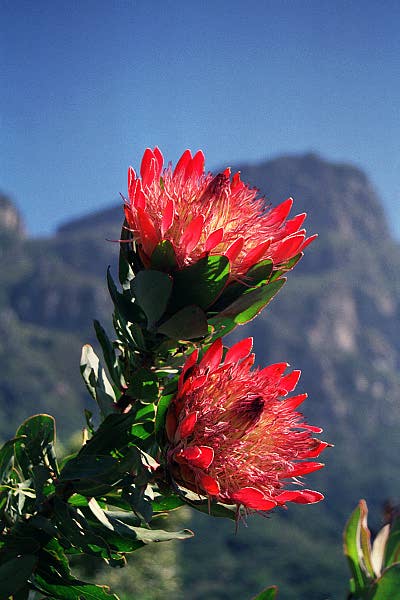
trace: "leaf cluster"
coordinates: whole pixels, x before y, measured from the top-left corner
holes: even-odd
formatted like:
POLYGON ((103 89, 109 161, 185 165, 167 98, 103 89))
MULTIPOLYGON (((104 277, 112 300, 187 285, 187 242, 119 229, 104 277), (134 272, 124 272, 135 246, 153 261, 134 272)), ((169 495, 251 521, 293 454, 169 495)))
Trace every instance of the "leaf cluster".
POLYGON ((352 575, 350 585, 349 599, 372 600, 383 600, 399 598, 400 582, 400 517, 395 518, 392 523, 388 523, 380 530, 371 545, 371 534, 367 524, 368 509, 365 501, 361 500, 347 522, 344 533, 344 552, 347 558, 352 575))

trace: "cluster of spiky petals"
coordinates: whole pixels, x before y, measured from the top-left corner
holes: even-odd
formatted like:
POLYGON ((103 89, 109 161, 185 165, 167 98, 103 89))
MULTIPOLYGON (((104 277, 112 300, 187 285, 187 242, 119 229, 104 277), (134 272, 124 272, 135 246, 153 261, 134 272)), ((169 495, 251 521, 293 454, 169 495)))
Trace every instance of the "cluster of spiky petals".
POLYGON ((169 407, 166 420, 168 443, 166 453, 167 463, 172 477, 181 486, 224 503, 241 505, 250 510, 267 511, 290 502, 307 504, 320 501, 324 497, 321 493, 300 487, 302 482, 297 478, 322 468, 323 464, 314 460, 329 444, 314 437, 312 433, 320 433, 322 429, 306 424, 302 415, 296 410, 307 395, 286 396, 295 389, 301 371, 285 372, 288 365, 284 363, 274 364, 262 369, 253 369, 252 338, 247 338, 237 343, 228 350, 223 361, 223 348, 221 340, 214 341, 199 362, 199 351, 194 351, 187 360, 180 375, 177 393, 169 407))
POLYGON ((263 198, 257 198, 257 190, 249 187, 241 181, 239 171, 232 176, 229 168, 215 176, 204 171, 204 155, 200 150, 193 156, 188 149, 183 154, 173 171, 171 165, 163 170, 163 156, 158 148, 147 148, 142 159, 139 178, 130 166, 128 173, 128 198, 125 204, 126 219, 136 241, 145 266, 149 265, 152 254, 159 242, 169 240, 174 248, 178 269, 190 264, 209 254, 224 254, 230 260, 232 276, 244 275, 253 265, 264 259, 271 259, 276 267, 283 267, 292 258, 302 252, 315 236, 306 238, 306 232, 302 227, 306 214, 301 214, 287 220, 293 202, 291 197, 273 209, 267 210, 263 198))

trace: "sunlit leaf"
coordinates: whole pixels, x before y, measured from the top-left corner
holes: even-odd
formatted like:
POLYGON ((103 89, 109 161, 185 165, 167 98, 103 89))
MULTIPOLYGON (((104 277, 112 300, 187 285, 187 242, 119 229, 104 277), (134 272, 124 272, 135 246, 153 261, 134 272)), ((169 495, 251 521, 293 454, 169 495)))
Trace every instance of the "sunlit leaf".
POLYGON ((230 268, 229 260, 224 256, 213 255, 204 257, 191 265, 180 270, 174 271, 174 279, 173 290, 170 305, 173 310, 176 311, 185 306, 196 305, 203 309, 209 307, 217 298, 225 287, 229 276, 230 268))
POLYGON ((278 588, 275 586, 270 586, 264 590, 253 599, 254 600, 273 600, 277 598, 278 592, 278 588))
POLYGON ((400 563, 396 563, 386 569, 373 587, 367 598, 369 600, 399 600, 400 596, 400 563))
POLYGON ((362 568, 360 562, 362 555, 360 540, 360 530, 361 512, 360 503, 351 515, 346 525, 344 532, 344 552, 347 558, 354 579, 355 589, 357 593, 363 590, 369 583, 369 579, 362 568))

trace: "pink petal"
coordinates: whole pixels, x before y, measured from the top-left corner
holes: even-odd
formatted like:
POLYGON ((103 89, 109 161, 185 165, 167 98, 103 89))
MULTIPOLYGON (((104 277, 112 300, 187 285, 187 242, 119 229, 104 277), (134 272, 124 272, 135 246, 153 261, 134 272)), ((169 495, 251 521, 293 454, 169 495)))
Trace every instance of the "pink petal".
POLYGON ((318 237, 318 234, 314 234, 305 240, 301 247, 300 251, 302 251, 318 237))
POLYGON ((231 263, 234 262, 237 257, 240 253, 243 247, 244 243, 244 238, 240 237, 232 243, 230 247, 224 253, 231 263))
POLYGON ((310 461, 311 462, 305 462, 296 464, 293 470, 284 472, 286 473, 280 475, 280 478, 296 477, 310 473, 320 469, 326 466, 322 463, 310 461))
POLYGON ((274 245, 273 254, 271 250, 271 255, 274 263, 277 264, 281 263, 286 262, 300 252, 300 250, 304 245, 305 232, 300 232, 288 237, 274 245))
POLYGON ((249 370, 254 365, 255 359, 255 353, 249 355, 249 356, 242 360, 240 364, 242 372, 245 372, 249 370))
POLYGON ((307 215, 307 213, 302 213, 287 221, 283 229, 284 236, 281 237, 286 237, 298 231, 301 227, 307 215))
POLYGON ((207 469, 211 464, 214 458, 214 451, 211 447, 205 446, 193 446, 191 447, 187 447, 181 454, 192 466, 204 469, 207 469))
POLYGON ((141 208, 137 208, 137 213, 138 229, 140 229, 140 241, 142 244, 144 250, 149 257, 154 250, 155 246, 159 243, 160 237, 157 232, 152 221, 146 212, 141 208))
POLYGON ((128 195, 132 205, 136 208, 145 208, 146 198, 143 192, 142 185, 140 179, 136 178, 135 171, 130 167, 128 170, 128 195))
POLYGON ((223 238, 224 232, 223 228, 220 228, 209 235, 205 243, 205 251, 208 252, 212 250, 221 242, 223 238))
POLYGON ((163 165, 164 159, 162 154, 159 148, 155 147, 153 151, 156 162, 156 170, 155 175, 158 180, 160 177, 163 165))
POLYGON ((316 446, 308 452, 306 453, 305 458, 313 458, 319 456, 320 453, 328 447, 331 447, 332 445, 326 442, 318 440, 315 440, 316 444, 316 446))
POLYGON ((273 226, 277 227, 283 223, 289 214, 291 210, 293 203, 293 198, 289 198, 283 202, 279 205, 270 211, 267 217, 265 218, 264 223, 269 226, 273 226))
MULTIPOLYGON (((186 170, 188 165, 192 160, 192 156, 190 150, 187 149, 182 155, 177 164, 173 173, 173 178, 179 178, 185 175, 186 170)), ((186 181, 186 176, 185 179, 186 181)))
POLYGON ((251 487, 243 488, 232 494, 232 498, 236 503, 241 504, 249 508, 256 510, 261 510, 265 511, 273 509, 277 504, 274 500, 266 498, 263 493, 255 488, 251 487))
POLYGON ((279 392, 280 395, 285 395, 290 392, 294 390, 299 380, 301 374, 301 370, 295 370, 290 373, 282 377, 279 384, 280 387, 279 392))
POLYGON ((244 259, 243 258, 242 268, 246 270, 261 260, 264 256, 271 243, 269 239, 268 241, 263 242, 248 252, 244 259))
POLYGON ((131 201, 133 201, 134 198, 131 195, 131 190, 136 181, 136 174, 133 168, 129 166, 128 171, 128 195, 131 201))
POLYGON ((301 425, 301 428, 312 432, 315 433, 322 433, 323 431, 323 429, 319 427, 313 426, 305 423, 301 425))
POLYGON ((230 363, 238 362, 238 361, 247 357, 250 353, 252 349, 253 343, 253 338, 249 337, 240 341, 232 346, 228 351, 225 358, 224 363, 226 365, 230 363))
POLYGON ((241 181, 240 176, 240 171, 239 171, 234 174, 234 175, 232 179, 231 186, 231 192, 234 193, 245 187, 245 184, 241 181))
POLYGON ((156 173, 156 169, 157 161, 153 152, 150 148, 147 148, 144 153, 141 164, 140 172, 144 188, 151 185, 155 179, 156 173))
POLYGON ((136 230, 136 222, 132 213, 131 207, 125 203, 124 208, 125 217, 127 221, 129 226, 132 230, 136 230))
POLYGON ((260 371, 260 376, 270 381, 279 380, 288 366, 288 363, 278 363, 267 366, 260 371))
POLYGON ((212 372, 220 365, 222 359, 223 351, 223 347, 222 342, 219 337, 210 347, 205 353, 199 364, 199 369, 203 370, 207 369, 212 372))
POLYGON ((279 504, 283 504, 287 502, 293 502, 303 504, 315 503, 320 501, 324 499, 323 494, 312 490, 305 489, 301 490, 286 491, 282 493, 275 497, 275 498, 279 504))
POLYGON ((203 386, 206 382, 208 378, 208 377, 204 375, 201 375, 194 378, 188 378, 183 385, 179 391, 178 397, 183 397, 189 390, 193 391, 203 386))
POLYGON ((171 198, 167 202, 163 213, 161 225, 161 235, 164 236, 165 234, 172 225, 174 220, 175 208, 174 202, 171 198))
POLYGON ((180 375, 178 383, 178 391, 182 387, 185 377, 186 372, 197 362, 199 351, 198 349, 195 349, 190 355, 187 359, 182 369, 181 375, 180 375))
POLYGON ((220 491, 220 487, 217 481, 217 480, 210 476, 203 473, 202 472, 199 476, 199 482, 201 486, 206 492, 207 493, 212 496, 216 496, 218 495, 220 491))
POLYGON ((204 215, 197 215, 190 223, 183 234, 180 242, 182 249, 186 256, 190 254, 194 249, 197 245, 200 239, 203 230, 204 224, 204 215))
POLYGON ((283 405, 285 408, 290 410, 294 410, 308 397, 307 393, 302 393, 304 394, 297 395, 285 400, 283 405))
POLYGON ((197 420, 197 413, 191 413, 185 417, 180 423, 177 430, 175 438, 181 440, 186 438, 193 433, 197 420))
POLYGON ((186 177, 199 177, 203 174, 204 170, 205 158, 203 153, 200 149, 194 156, 191 162, 186 169, 186 177))
POLYGON ((231 174, 231 169, 232 168, 228 167, 223 171, 223 175, 228 179, 230 178, 231 174))

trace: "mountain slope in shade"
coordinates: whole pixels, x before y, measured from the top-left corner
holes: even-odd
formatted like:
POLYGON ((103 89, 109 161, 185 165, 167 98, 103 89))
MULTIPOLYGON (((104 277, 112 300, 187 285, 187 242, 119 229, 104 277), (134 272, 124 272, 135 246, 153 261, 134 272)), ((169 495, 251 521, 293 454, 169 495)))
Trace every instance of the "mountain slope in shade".
MULTIPOLYGON (((234 339, 253 334, 259 364, 285 360, 304 372, 298 390, 310 393, 303 407, 308 421, 325 427, 324 438, 336 447, 325 452, 327 468, 306 478, 306 485, 325 492, 327 501, 317 506, 293 507, 266 520, 253 516, 235 537, 232 525, 194 514, 192 525, 198 536, 184 545, 182 562, 185 585, 193 599, 233 600, 247 598, 272 582, 281 586, 282 600, 343 598, 347 571, 341 555, 341 532, 346 518, 360 497, 367 497, 371 510, 372 523, 378 524, 380 506, 386 498, 399 499, 400 437, 400 376, 400 250, 389 235, 382 207, 365 175, 352 166, 327 162, 314 155, 284 157, 258 165, 242 165, 242 179, 256 186, 274 206, 290 195, 295 198, 294 214, 307 210, 307 232, 321 235, 307 250, 306 254, 272 304, 256 320, 232 334, 234 339)), ((44 409, 56 415, 62 437, 82 425, 81 406, 91 404, 79 380, 78 366, 81 343, 92 340, 91 319, 98 318, 106 325, 111 321, 105 282, 106 265, 115 263, 119 245, 104 240, 118 238, 122 217, 119 207, 63 225, 54 237, 37 241, 25 238, 21 227, 6 225, 20 222, 19 217, 9 218, 12 205, 7 204, 8 217, 3 222, 0 203, 0 248, 4 268, 0 273, 0 351, 3 367, 0 379, 1 435, 11 435, 21 418, 44 409)))
MULTIPOLYGON (((328 163, 312 155, 298 157, 285 157, 257 166, 241 167, 243 181, 250 181, 275 205, 290 195, 294 196, 296 212, 308 211, 307 230, 311 233, 318 231, 320 236, 306 252, 277 298, 258 318, 232 335, 232 341, 252 334, 258 362, 263 364, 287 360, 292 367, 303 369, 298 392, 308 391, 309 397, 302 407, 309 421, 324 427, 323 439, 335 444, 335 448, 325 451, 326 469, 306 477, 306 486, 322 490, 326 496, 325 502, 313 507, 290 507, 287 513, 272 517, 263 528, 258 519, 251 519, 248 527, 236 536, 226 524, 218 530, 204 517, 196 515, 193 528, 204 541, 214 536, 214 566, 217 577, 213 599, 244 598, 248 589, 255 591, 264 583, 278 583, 283 598, 330 600, 345 596, 347 569, 341 554, 341 532, 346 519, 360 497, 368 498, 373 526, 378 527, 381 508, 385 499, 400 500, 400 376, 400 249, 390 238, 381 206, 365 175, 353 167, 328 163)), ((194 598, 205 599, 204 583, 208 575, 204 565, 204 572, 196 574, 190 582, 199 581, 194 598)), ((201 541, 197 551, 195 543, 187 548, 187 560, 201 566, 201 541)))

